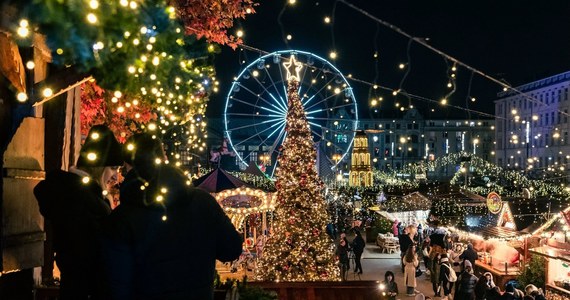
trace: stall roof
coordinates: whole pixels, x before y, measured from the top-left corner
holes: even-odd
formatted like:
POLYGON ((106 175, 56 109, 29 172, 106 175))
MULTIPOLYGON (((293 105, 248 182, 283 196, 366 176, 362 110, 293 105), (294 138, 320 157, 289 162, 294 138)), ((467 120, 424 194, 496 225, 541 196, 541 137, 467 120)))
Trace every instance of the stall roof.
POLYGON ((395 197, 389 197, 390 199, 386 201, 383 205, 384 209, 389 212, 408 211, 429 210, 431 206, 431 200, 422 194, 418 192, 414 192, 407 195, 395 197))
POLYGON ((534 198, 530 199, 524 198, 503 198, 503 200, 507 202, 513 215, 516 226, 518 230, 530 231, 547 222, 550 218, 568 207, 568 201, 565 199, 550 197, 541 197, 539 198, 534 198))
POLYGON ((469 227, 465 226, 461 227, 457 227, 456 229, 463 231, 467 233, 476 235, 480 236, 485 239, 489 239, 492 238, 510 240, 508 239, 513 239, 524 236, 529 234, 525 232, 522 232, 507 228, 495 226, 481 227, 469 227))
POLYGON ((211 193, 218 193, 224 190, 233 189, 244 186, 247 187, 252 187, 238 178, 219 168, 218 168, 193 181, 193 186, 201 188, 211 193))
POLYGON ((556 248, 550 246, 544 245, 546 246, 542 246, 535 248, 533 248, 529 249, 530 252, 539 255, 544 256, 550 258, 559 259, 568 262, 570 262, 570 251, 568 250, 556 248))

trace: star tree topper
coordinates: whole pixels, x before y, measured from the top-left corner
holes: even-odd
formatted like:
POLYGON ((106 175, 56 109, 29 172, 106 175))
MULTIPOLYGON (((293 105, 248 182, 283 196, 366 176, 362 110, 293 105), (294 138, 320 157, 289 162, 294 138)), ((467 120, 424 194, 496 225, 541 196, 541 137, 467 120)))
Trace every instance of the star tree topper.
POLYGON ((299 73, 302 68, 302 63, 297 61, 295 58, 295 55, 291 55, 290 61, 288 62, 283 63, 287 71, 287 79, 288 81, 292 81, 294 80, 299 81, 300 75, 299 77, 299 73), (292 75, 292 73, 290 69, 292 66, 295 68, 295 75, 292 75))

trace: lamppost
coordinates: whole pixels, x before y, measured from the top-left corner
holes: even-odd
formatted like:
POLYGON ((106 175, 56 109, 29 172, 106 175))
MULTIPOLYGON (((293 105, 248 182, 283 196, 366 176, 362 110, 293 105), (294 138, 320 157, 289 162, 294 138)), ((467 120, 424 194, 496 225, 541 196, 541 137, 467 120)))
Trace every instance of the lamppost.
POLYGON ((476 155, 476 152, 477 146, 479 143, 479 139, 477 138, 476 137, 473 141, 473 154, 476 155))
POLYGON ((404 153, 405 149, 405 145, 407 141, 406 137, 402 136, 401 136, 399 140, 401 145, 401 151, 402 165, 401 169, 403 170, 405 163, 405 158, 404 153))
POLYGON ((262 161, 263 165, 267 166, 270 165, 271 159, 270 155, 267 153, 265 153, 260 156, 260 160, 262 161))

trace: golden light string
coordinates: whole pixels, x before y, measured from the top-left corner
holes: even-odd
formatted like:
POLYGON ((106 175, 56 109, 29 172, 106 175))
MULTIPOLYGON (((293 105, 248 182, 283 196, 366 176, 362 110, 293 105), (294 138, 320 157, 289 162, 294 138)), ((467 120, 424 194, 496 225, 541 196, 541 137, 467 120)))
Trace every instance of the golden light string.
MULTIPOLYGON (((380 19, 372 15, 366 11, 344 0, 337 0, 337 2, 341 2, 349 7, 373 20, 374 21, 410 39, 412 39, 421 45, 451 61, 491 81, 496 83, 505 89, 506 89, 519 94, 531 102, 541 105, 548 105, 510 85, 483 72, 461 61, 430 45, 422 38, 415 37, 405 32, 398 27, 390 23, 380 19)), ((559 110, 558 111, 567 116, 570 116, 570 114, 559 110)))
MULTIPOLYGON (((396 89, 383 86, 360 79, 350 75, 342 75, 348 80, 349 80, 363 84, 368 85, 373 88, 378 89, 382 89, 391 92, 396 90, 396 89)), ((451 107, 457 109, 471 112, 482 116, 500 119, 509 120, 509 119, 505 117, 497 116, 484 112, 472 109, 469 109, 459 106, 447 104, 446 107, 451 107)), ((427 102, 431 102, 439 105, 441 103, 439 101, 426 97, 408 93, 402 90, 402 94, 418 100, 422 100, 427 102)), ((263 55, 269 54, 270 52, 245 44, 241 44, 239 47, 250 51, 257 52, 263 55)), ((304 67, 316 69, 324 73, 327 73, 327 70, 313 66, 303 63, 304 67)), ((280 56, 280 58, 285 59, 284 57, 280 56)))

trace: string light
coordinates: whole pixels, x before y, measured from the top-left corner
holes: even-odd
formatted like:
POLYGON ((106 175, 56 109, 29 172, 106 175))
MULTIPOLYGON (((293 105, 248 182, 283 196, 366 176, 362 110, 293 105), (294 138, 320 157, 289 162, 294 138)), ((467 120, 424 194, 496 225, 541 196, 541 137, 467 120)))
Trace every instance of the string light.
POLYGON ((24 92, 19 92, 17 95, 17 100, 20 102, 25 102, 28 98, 27 94, 24 92))

